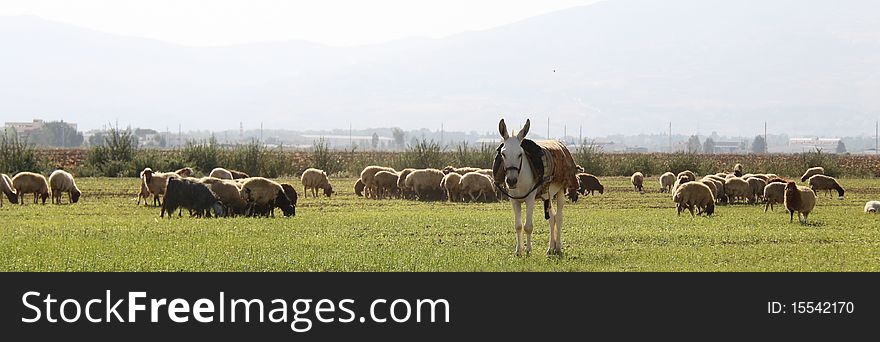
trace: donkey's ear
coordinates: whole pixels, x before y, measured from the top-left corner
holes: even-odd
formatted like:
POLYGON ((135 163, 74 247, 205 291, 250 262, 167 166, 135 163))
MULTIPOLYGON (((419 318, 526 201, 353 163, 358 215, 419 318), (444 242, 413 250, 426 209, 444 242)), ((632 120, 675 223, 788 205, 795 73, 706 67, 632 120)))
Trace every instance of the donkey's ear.
POLYGON ((499 123, 499 132, 503 140, 507 140, 509 138, 509 134, 504 119, 502 118, 499 123))
POLYGON ((521 142, 524 139, 528 132, 530 127, 530 121, 531 120, 527 119, 525 124, 522 129, 518 132, 517 137, 521 142))

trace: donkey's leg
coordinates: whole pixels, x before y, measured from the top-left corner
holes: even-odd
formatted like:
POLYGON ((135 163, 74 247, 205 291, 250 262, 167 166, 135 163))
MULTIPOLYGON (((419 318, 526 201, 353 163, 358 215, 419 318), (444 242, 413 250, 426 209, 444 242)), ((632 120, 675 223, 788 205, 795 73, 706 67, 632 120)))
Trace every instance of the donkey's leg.
POLYGON ((526 200, 526 213, 525 224, 524 228, 526 235, 526 253, 529 255, 532 249, 532 244, 531 240, 533 229, 533 222, 532 220, 535 203, 534 197, 526 200))
POLYGON ((521 257, 522 253, 522 233, 523 229, 522 216, 522 212, 521 203, 515 200, 511 200, 514 216, 514 221, 516 236, 516 255, 521 257))
POLYGON ((556 236, 556 251, 557 255, 561 251, 563 247, 562 242, 561 235, 563 224, 563 206, 565 202, 564 189, 565 188, 561 188, 557 193, 556 198, 557 203, 555 216, 556 216, 555 222, 556 236))
MULTIPOLYGON (((556 248, 556 232, 555 228, 556 222, 556 209, 551 200, 548 211, 549 219, 548 217, 549 229, 549 239, 548 244, 547 255, 551 255, 555 254, 556 248)), ((550 199, 553 200, 552 196, 550 199)))

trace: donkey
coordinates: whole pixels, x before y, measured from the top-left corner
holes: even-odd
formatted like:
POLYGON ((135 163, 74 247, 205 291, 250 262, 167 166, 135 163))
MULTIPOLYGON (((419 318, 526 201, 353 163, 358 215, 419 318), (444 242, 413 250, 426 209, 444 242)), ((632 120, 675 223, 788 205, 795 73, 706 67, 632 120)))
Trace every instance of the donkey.
MULTIPOLYGON (((530 254, 532 248, 531 237, 533 230, 533 215, 537 193, 538 183, 534 176, 536 173, 533 167, 524 154, 521 144, 529 130, 530 122, 528 118, 522 129, 516 134, 509 133, 505 123, 502 118, 499 124, 499 131, 503 140, 503 145, 500 151, 505 173, 504 180, 507 186, 513 210, 517 244, 516 249, 516 255, 521 257, 523 250, 522 234, 524 229, 526 236, 525 249, 526 255, 530 254), (524 201, 526 205, 526 212, 525 223, 522 222, 522 210, 521 206, 524 201)), ((544 188, 548 189, 549 201, 545 203, 545 209, 549 215, 550 232, 549 237, 548 255, 555 255, 560 253, 562 249, 561 235, 563 222, 563 206, 565 202, 565 185, 557 181, 553 181, 548 184, 543 184, 544 188), (555 207, 546 208, 551 201, 555 201, 555 207)))

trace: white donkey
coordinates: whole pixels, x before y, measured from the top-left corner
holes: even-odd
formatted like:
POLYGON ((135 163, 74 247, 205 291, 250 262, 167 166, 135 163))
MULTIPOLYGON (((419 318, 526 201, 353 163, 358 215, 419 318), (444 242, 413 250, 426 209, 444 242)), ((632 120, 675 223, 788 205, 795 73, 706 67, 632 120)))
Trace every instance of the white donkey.
MULTIPOLYGON (((528 119, 522 129, 516 134, 509 134, 505 123, 502 118, 499 124, 499 131, 503 140, 503 146, 500 152, 503 159, 503 165, 506 171, 505 180, 513 209, 517 243, 516 250, 516 255, 521 257, 523 249, 522 233, 524 229, 526 236, 525 252, 529 254, 532 248, 531 239, 533 228, 533 214, 535 205, 537 182, 534 177, 535 173, 530 162, 526 158, 521 143, 529 131, 530 123, 528 119), (521 206, 524 201, 526 205, 526 212, 525 223, 522 222, 522 210, 521 206)), ((565 199, 565 185, 558 182, 543 185, 548 189, 549 200, 556 202, 549 210, 549 243, 547 254, 552 255, 560 253, 562 248, 561 236, 563 221, 563 206, 565 199)))

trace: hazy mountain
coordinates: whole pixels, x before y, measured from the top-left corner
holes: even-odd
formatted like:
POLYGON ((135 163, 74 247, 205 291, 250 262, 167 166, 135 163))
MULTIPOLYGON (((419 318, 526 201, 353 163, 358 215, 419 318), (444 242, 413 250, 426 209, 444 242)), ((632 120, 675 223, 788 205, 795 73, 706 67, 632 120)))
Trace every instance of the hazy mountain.
POLYGON ((880 1, 803 1, 609 0, 598 4, 555 12, 491 30, 465 33, 442 39, 407 39, 371 46, 336 48, 297 41, 204 48, 188 47, 146 39, 117 36, 29 17, 0 17, 0 116, 3 120, 64 119, 90 129, 119 118, 120 124, 174 130, 236 128, 242 120, 246 128, 258 127, 261 120, 267 127, 303 130, 360 127, 439 128, 441 120, 448 130, 492 132, 502 113, 516 124, 528 114, 534 119, 533 130, 546 132, 546 115, 551 115, 553 135, 561 135, 564 124, 571 135, 582 124, 585 136, 665 131, 671 119, 676 133, 751 135, 762 131, 766 119, 773 133, 836 135, 871 134, 880 109, 880 1))

